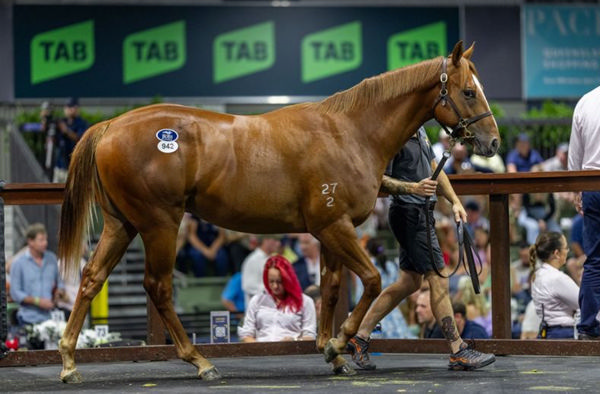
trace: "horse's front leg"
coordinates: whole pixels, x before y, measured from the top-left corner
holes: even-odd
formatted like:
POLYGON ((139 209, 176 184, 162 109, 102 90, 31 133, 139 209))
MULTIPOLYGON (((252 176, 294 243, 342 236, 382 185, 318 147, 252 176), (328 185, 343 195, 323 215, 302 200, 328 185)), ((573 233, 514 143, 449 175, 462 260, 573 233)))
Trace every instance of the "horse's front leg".
POLYGON ((327 297, 336 302, 341 278, 341 268, 343 264, 359 276, 364 286, 364 293, 352 313, 342 324, 336 338, 329 339, 324 346, 323 351, 327 362, 339 362, 339 354, 344 352, 347 342, 356 332, 363 318, 371 304, 381 291, 381 280, 378 272, 359 243, 353 225, 349 219, 341 219, 316 234, 325 249, 326 265, 324 269, 328 270, 331 266, 333 273, 328 277, 326 272, 322 278, 326 281, 321 283, 323 303, 322 320, 329 319, 320 323, 323 330, 319 335, 318 347, 325 340, 325 336, 331 336, 331 321, 335 303, 329 303, 327 297), (329 323, 329 331, 326 331, 327 325, 329 323))

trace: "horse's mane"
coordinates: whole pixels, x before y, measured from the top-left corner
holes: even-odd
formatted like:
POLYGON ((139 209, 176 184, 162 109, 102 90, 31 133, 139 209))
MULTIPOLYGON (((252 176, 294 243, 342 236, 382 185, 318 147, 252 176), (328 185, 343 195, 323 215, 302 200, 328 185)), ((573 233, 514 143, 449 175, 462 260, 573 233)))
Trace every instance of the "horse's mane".
POLYGON ((379 102, 388 100, 394 97, 411 92, 427 83, 435 78, 439 78, 439 72, 441 65, 441 57, 436 57, 419 63, 383 73, 379 75, 365 79, 361 82, 353 87, 335 94, 317 103, 320 110, 324 112, 344 112, 379 102))

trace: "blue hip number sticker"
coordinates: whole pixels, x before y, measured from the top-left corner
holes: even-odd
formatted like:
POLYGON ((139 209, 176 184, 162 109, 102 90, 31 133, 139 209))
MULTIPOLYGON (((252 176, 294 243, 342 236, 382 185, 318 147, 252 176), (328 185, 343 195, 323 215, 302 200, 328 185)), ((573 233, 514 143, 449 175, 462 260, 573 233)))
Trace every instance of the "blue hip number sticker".
POLYGON ((169 129, 160 129, 156 134, 157 139, 160 141, 157 146, 159 151, 166 153, 171 153, 175 152, 178 148, 178 144, 176 141, 178 138, 178 134, 175 130, 169 129))

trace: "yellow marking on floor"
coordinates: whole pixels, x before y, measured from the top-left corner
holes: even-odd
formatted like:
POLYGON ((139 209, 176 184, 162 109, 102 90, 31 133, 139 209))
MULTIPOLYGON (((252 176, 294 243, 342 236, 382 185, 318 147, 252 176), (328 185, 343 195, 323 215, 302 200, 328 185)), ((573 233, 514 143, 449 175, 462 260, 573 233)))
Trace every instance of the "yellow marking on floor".
POLYGON ((230 388, 243 389, 298 389, 302 387, 298 385, 228 385, 226 386, 210 386, 210 388, 216 389, 225 388, 232 389, 230 388))
POLYGON ((551 391, 564 392, 576 390, 580 389, 575 387, 559 386, 533 386, 535 387, 530 387, 529 390, 544 391, 551 391))
POLYGON ((519 372, 522 374, 543 374, 546 372, 534 369, 529 371, 525 371, 519 372))

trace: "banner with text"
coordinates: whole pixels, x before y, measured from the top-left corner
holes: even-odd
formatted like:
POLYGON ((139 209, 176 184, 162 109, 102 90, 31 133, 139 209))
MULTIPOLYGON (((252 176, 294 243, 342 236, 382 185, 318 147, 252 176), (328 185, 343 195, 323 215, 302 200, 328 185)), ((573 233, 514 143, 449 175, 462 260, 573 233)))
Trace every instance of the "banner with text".
POLYGON ((524 5, 522 28, 523 33, 524 81, 524 98, 529 99, 557 98, 576 99, 600 84, 600 6, 563 6, 541 5, 524 5))
POLYGON ((352 86, 365 78, 385 71, 449 53, 459 37, 458 9, 454 7, 281 7, 125 6, 57 6, 15 5, 14 10, 15 98, 61 97, 75 95, 81 97, 151 97, 157 95, 174 97, 279 96, 327 96, 352 86))

